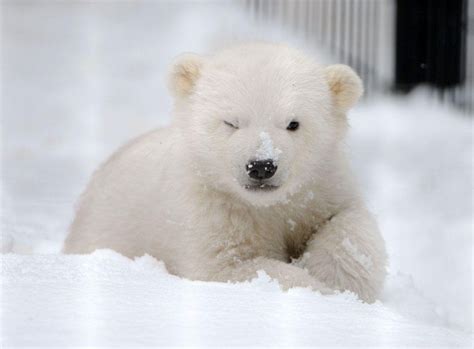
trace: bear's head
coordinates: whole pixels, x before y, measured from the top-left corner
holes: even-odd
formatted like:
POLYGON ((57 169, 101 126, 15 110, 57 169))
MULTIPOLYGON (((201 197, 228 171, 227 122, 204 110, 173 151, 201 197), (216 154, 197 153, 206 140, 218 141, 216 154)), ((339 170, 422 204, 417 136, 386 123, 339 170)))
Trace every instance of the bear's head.
POLYGON ((358 100, 363 90, 361 80, 347 65, 322 66, 301 52, 283 45, 255 43, 238 46, 221 51, 211 56, 185 54, 177 58, 170 75, 170 88, 175 98, 175 123, 183 135, 195 174, 204 180, 206 186, 234 195, 256 205, 269 205, 286 199, 290 195, 305 189, 318 178, 337 156, 347 128, 346 113, 358 100))

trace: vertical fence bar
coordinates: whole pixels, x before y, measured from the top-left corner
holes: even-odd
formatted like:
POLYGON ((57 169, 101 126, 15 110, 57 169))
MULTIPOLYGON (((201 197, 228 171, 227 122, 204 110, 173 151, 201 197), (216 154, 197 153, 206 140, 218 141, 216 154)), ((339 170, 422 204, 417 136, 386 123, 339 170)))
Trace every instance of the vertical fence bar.
POLYGON ((330 11, 330 7, 329 0, 322 0, 323 4, 323 11, 321 20, 322 20, 321 42, 321 43, 326 46, 328 43, 327 36, 329 35, 328 33, 330 30, 329 25, 330 27, 329 19, 331 14, 330 11))
POLYGON ((318 0, 319 5, 318 20, 318 38, 319 44, 322 44, 324 39, 324 24, 325 4, 325 0, 318 0))
POLYGON ((349 30, 348 41, 349 39, 348 48, 348 63, 351 67, 355 65, 355 58, 354 60, 355 50, 354 48, 355 44, 356 31, 355 20, 355 14, 354 7, 355 1, 351 0, 349 0, 349 25, 348 23, 349 30))
POLYGON ((340 59, 343 63, 347 63, 346 56, 346 49, 345 44, 347 40, 346 39, 346 14, 347 16, 346 9, 346 1, 344 0, 340 0, 340 18, 341 16, 340 23, 340 38, 339 43, 340 47, 339 52, 340 50, 340 59))
POLYGON ((357 36, 355 41, 356 45, 355 50, 357 59, 355 68, 360 75, 363 75, 362 65, 361 63, 363 48, 363 21, 362 14, 363 16, 362 1, 364 0, 357 0, 357 7, 356 5, 357 13, 356 11, 357 25, 356 32, 357 36))
POLYGON ((375 12, 374 10, 375 4, 374 0, 366 0, 368 3, 368 9, 367 7, 368 15, 368 29, 367 38, 368 40, 367 59, 368 79, 367 84, 367 90, 371 92, 373 91, 374 79, 374 71, 375 67, 374 56, 376 44, 375 41, 375 31, 378 29, 375 27, 374 16, 375 12))
POLYGON ((330 3, 330 15, 328 20, 329 24, 328 29, 329 33, 328 40, 332 53, 334 53, 336 48, 337 28, 337 20, 335 20, 335 18, 337 19, 337 0, 331 0, 330 3))
POLYGON ((307 5, 307 18, 308 24, 306 36, 306 39, 311 42, 314 40, 314 28, 315 22, 314 24, 315 16, 315 8, 316 0, 308 0, 307 5))
MULTIPOLYGON (((378 52, 378 48, 380 45, 378 38, 379 38, 378 33, 378 29, 380 25, 379 19, 380 17, 380 10, 379 12, 380 1, 374 0, 373 1, 372 26, 372 41, 374 45, 372 53, 372 64, 375 69, 379 66, 378 52)), ((373 82, 372 89, 378 89, 378 81, 374 72, 374 77, 373 82)))

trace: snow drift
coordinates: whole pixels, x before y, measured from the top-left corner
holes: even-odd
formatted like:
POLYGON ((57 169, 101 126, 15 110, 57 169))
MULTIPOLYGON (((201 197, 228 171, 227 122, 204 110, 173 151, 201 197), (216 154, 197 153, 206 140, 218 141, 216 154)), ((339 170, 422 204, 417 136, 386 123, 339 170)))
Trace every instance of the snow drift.
POLYGON ((195 345, 319 346, 348 345, 383 346, 469 346, 470 336, 443 327, 430 325, 405 317, 379 302, 372 305, 363 304, 350 294, 323 296, 305 289, 292 289, 285 293, 263 273, 252 282, 236 284, 192 282, 169 275, 162 264, 147 255, 132 261, 112 251, 100 250, 89 256, 39 255, 29 257, 14 255, 3 256, 2 299, 2 329, 4 345, 33 346, 96 345, 100 346, 195 345))

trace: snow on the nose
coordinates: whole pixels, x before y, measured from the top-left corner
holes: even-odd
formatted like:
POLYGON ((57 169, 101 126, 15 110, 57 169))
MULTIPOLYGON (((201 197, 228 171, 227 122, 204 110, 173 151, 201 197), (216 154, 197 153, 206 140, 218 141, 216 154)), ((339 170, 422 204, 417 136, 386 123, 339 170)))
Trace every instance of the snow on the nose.
POLYGON ((280 149, 273 147, 273 143, 271 138, 269 134, 267 132, 263 131, 259 134, 260 140, 260 145, 256 152, 256 160, 265 160, 270 159, 278 162, 279 156, 282 152, 280 149))

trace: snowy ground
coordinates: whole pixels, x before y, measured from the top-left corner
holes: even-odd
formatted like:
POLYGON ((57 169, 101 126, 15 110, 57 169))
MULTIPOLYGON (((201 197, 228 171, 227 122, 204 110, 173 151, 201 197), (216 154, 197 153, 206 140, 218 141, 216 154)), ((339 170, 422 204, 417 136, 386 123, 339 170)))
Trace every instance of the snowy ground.
POLYGON ((299 288, 284 294, 264 275, 250 283, 237 285, 191 282, 168 275, 161 264, 150 257, 130 261, 111 251, 99 251, 90 256, 65 256, 57 254, 73 213, 73 204, 94 168, 122 142, 142 132, 167 123, 171 103, 163 83, 167 66, 175 55, 184 51, 203 52, 231 36, 282 39, 304 47, 301 41, 278 31, 255 27, 226 3, 162 2, 74 3, 69 2, 1 3, 1 52, 2 182, 1 233, 3 250, 8 253, 1 255, 1 342, 3 346, 28 345, 220 345, 337 345, 472 346, 472 118, 435 102, 423 90, 407 98, 375 98, 359 107, 350 114, 352 126, 350 144, 355 170, 371 208, 378 217, 390 255, 390 275, 381 301, 373 305, 364 305, 348 294, 326 297, 299 288))
POLYGON ((367 345, 457 346, 470 344, 466 334, 406 317, 389 306, 379 303, 372 305, 360 303, 353 295, 323 296, 304 289, 294 289, 285 294, 264 275, 250 283, 236 285, 220 283, 190 282, 167 274, 163 266, 150 257, 143 257, 133 262, 113 252, 99 251, 90 256, 32 256, 27 258, 16 255, 4 256, 5 272, 3 290, 3 331, 5 344, 25 345, 127 345, 245 345, 294 346, 367 345))

